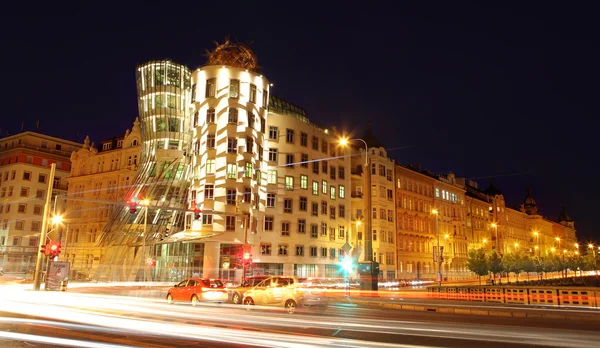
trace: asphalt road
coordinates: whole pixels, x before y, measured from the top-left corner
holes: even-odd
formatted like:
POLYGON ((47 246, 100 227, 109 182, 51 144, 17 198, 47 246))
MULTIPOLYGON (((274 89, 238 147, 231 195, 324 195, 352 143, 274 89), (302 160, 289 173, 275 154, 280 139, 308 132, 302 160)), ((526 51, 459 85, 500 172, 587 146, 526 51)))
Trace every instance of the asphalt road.
POLYGON ((89 289, 65 292, 24 292, 2 297, 0 302, 2 338, 10 338, 6 346, 24 347, 22 341, 29 341, 26 346, 59 346, 63 344, 73 346, 124 347, 225 347, 242 346, 293 347, 341 346, 351 347, 594 347, 600 338, 595 322, 563 322, 539 319, 485 317, 439 313, 403 311, 333 302, 326 310, 304 309, 292 315, 276 309, 255 307, 250 311, 241 306, 204 304, 195 308, 188 304, 167 305, 160 295, 163 289, 117 289, 105 288, 101 291, 89 289), (91 291, 113 294, 109 296, 87 293, 91 291), (59 338, 70 340, 61 342, 48 341, 59 338), (125 293, 135 296, 116 296, 125 293), (37 342, 31 340, 36 337, 42 340, 37 342))

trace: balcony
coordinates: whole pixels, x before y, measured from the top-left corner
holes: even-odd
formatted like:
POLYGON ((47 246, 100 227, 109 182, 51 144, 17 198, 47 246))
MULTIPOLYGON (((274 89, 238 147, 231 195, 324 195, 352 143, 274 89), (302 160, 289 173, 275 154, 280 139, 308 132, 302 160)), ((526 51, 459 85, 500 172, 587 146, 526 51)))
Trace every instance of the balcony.
POLYGON ((354 198, 363 198, 363 192, 354 191, 356 192, 351 192, 351 197, 354 198))

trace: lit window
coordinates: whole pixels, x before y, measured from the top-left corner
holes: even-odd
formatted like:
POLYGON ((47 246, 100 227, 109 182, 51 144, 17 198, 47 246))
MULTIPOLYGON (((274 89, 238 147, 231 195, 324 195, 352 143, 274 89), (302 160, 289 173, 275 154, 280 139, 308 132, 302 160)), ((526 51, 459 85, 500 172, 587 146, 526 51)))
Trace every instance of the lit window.
POLYGON ((277 170, 269 170, 268 173, 268 179, 267 183, 270 184, 276 184, 277 182, 277 170))
POLYGON ((307 189, 308 177, 306 175, 302 175, 300 176, 301 180, 301 189, 307 189))
POLYGON ((319 193, 319 183, 317 181, 313 181, 313 185, 312 183, 313 189, 313 195, 318 195, 319 193))
POLYGON ((252 103, 256 103, 256 96, 257 90, 256 85, 252 84, 250 84, 250 86, 249 101, 252 103))
POLYGON ((230 86, 229 97, 232 98, 239 98, 240 82, 240 80, 235 79, 231 79, 230 82, 230 86))
POLYGON ((286 176, 285 181, 285 189, 288 190, 293 190, 294 188, 294 177, 292 176, 286 176))
POLYGON ((335 186, 330 186, 330 198, 333 200, 337 199, 336 198, 336 190, 335 186))
POLYGON ((322 183, 322 192, 323 194, 327 194, 328 192, 328 185, 327 181, 323 180, 322 183))
POLYGON ((206 173, 207 175, 216 173, 215 172, 215 159, 208 159, 206 162, 206 173))
POLYGON ((236 179, 237 177, 237 166, 238 165, 229 163, 228 165, 227 163, 227 171, 226 175, 228 179, 236 179))
POLYGON ((245 177, 249 178, 252 177, 252 163, 248 162, 245 165, 245 177))
POLYGON ((339 198, 345 198, 345 187, 341 185, 339 187, 339 198))

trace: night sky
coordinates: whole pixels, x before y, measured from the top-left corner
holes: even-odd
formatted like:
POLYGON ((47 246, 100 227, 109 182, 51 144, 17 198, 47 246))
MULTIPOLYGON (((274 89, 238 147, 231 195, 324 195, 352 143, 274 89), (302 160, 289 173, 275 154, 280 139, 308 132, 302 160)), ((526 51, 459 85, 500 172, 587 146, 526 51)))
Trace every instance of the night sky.
POLYGON ((51 3, 41 7, 27 3, 19 8, 4 7, 0 19, 3 108, 0 123, 2 135, 19 133, 23 122, 25 130, 35 130, 35 120, 40 120, 39 132, 74 140, 81 141, 88 134, 94 143, 123 134, 137 116, 135 66, 148 60, 169 58, 195 69, 205 63, 205 52, 228 35, 233 41, 250 42, 265 75, 274 85, 272 93, 306 109, 311 120, 322 125, 339 127, 360 136, 368 121, 393 158, 401 164, 418 163, 434 173, 454 172, 458 176, 476 179, 484 190, 492 177, 511 207, 522 203, 530 186, 542 214, 555 220, 564 204, 575 222, 580 242, 600 241, 595 203, 600 195, 595 162, 598 158, 598 88, 600 60, 596 9, 567 3, 552 8, 548 3, 509 5, 451 4, 385 5, 361 1, 362 7, 353 7, 350 2, 277 2, 226 2, 215 8, 203 1, 127 5, 123 3, 94 2, 95 6, 51 3))

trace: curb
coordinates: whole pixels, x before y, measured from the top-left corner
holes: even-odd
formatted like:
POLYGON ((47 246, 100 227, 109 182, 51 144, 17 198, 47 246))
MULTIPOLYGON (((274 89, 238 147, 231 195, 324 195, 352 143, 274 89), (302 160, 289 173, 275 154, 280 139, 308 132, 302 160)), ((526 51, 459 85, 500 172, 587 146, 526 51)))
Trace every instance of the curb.
POLYGON ((581 314, 567 313, 531 313, 526 310, 516 309, 498 310, 472 309, 444 306, 426 305, 428 306, 418 305, 408 305, 376 302, 356 300, 352 300, 352 304, 358 304, 362 305, 386 308, 401 310, 435 312, 455 314, 503 317, 523 318, 559 320, 600 322, 600 313, 581 314))

